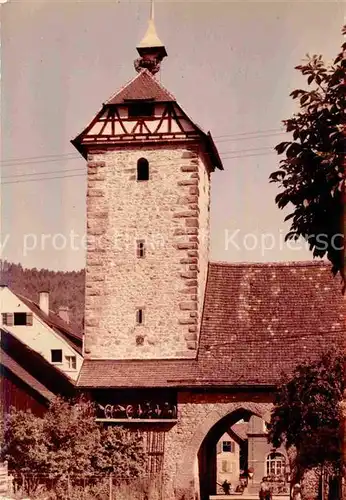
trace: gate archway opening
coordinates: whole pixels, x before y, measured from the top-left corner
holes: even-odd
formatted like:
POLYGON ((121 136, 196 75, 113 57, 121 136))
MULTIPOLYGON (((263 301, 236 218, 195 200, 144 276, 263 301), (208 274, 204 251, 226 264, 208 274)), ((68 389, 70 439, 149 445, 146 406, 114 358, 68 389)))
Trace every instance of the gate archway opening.
MULTIPOLYGON (((253 415, 255 415, 262 419, 262 417, 249 410, 240 408, 220 419, 209 431, 205 437, 198 451, 198 466, 199 478, 200 500, 209 500, 210 495, 216 495, 219 491, 218 485, 217 468, 217 450, 218 444, 224 435, 229 434, 232 438, 232 427, 241 422, 248 423, 253 415)), ((247 462, 248 458, 247 453, 247 440, 245 445, 239 452, 239 460, 238 464, 239 468, 245 470, 248 466, 247 462)))

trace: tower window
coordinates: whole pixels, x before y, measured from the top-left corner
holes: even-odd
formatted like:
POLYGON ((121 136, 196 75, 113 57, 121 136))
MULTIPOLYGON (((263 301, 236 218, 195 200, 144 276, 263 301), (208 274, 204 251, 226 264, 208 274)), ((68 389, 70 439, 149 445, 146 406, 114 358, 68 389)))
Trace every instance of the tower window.
POLYGON ((140 181, 148 181, 149 179, 149 164, 148 160, 144 158, 140 158, 137 162, 137 180, 140 181))
POLYGON ((145 256, 145 240, 137 240, 137 248, 136 246, 137 253, 137 257, 140 258, 144 258, 145 256))
POLYGON ((136 312, 136 321, 138 325, 143 324, 144 322, 144 313, 143 309, 139 308, 136 312))
POLYGON ((128 110, 128 114, 129 118, 148 117, 152 116, 154 113, 154 103, 150 102, 137 102, 129 105, 128 110))

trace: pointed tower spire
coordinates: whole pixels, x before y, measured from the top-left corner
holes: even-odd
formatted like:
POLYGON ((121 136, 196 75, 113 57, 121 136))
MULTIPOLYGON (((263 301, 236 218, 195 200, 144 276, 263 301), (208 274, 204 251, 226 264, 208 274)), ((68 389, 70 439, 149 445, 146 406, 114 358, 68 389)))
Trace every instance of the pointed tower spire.
POLYGON ((153 74, 157 73, 160 68, 160 64, 162 60, 167 54, 165 47, 157 35, 154 19, 154 0, 151 0, 149 25, 147 31, 144 37, 137 47, 137 51, 141 57, 135 61, 135 68, 139 73, 142 69, 146 68, 153 74))
POLYGON ((154 0, 151 0, 151 5, 150 16, 150 20, 153 21, 154 21, 154 0))

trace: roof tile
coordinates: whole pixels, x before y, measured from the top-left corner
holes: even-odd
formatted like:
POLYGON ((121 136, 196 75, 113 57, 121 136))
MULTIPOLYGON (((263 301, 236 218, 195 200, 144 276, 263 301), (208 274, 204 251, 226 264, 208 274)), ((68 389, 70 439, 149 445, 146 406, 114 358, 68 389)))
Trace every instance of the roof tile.
POLYGON ((35 314, 45 323, 50 327, 61 337, 74 349, 80 354, 82 354, 82 349, 83 335, 76 330, 72 328, 56 314, 49 310, 49 315, 45 314, 40 308, 39 305, 24 296, 16 293, 16 296, 22 300, 29 309, 35 314))
POLYGON ((39 381, 29 373, 19 364, 7 353, 0 347, 0 365, 13 373, 17 377, 24 382, 30 387, 32 388, 47 400, 50 401, 56 396, 50 391, 39 381))
POLYGON ((212 385, 221 386, 275 385, 283 371, 290 372, 298 364, 310 359, 314 359, 333 345, 342 345, 345 332, 343 316, 343 299, 338 281, 331 276, 330 267, 324 263, 244 264, 210 263, 198 355, 197 360, 121 360, 84 360, 77 385, 85 387, 168 387, 212 385))
POLYGON ((159 102, 176 101, 175 97, 165 89, 162 85, 148 70, 144 69, 140 73, 121 89, 114 94, 110 99, 105 102, 106 105, 122 104, 128 100, 154 100, 159 102))

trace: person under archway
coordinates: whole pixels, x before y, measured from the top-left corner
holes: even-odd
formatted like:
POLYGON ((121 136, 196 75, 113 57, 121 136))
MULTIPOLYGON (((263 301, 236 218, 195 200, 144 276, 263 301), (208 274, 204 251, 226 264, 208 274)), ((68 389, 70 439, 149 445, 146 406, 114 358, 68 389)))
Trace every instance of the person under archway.
POLYGON ((231 487, 232 487, 231 483, 226 479, 225 480, 221 485, 225 495, 230 495, 231 491, 231 487))
POLYGON ((302 500, 301 492, 301 488, 300 483, 298 483, 294 485, 292 491, 292 500, 302 500))
POLYGON ((265 478, 264 476, 260 485, 259 498, 261 500, 272 500, 272 492, 268 484, 266 476, 265 478))

